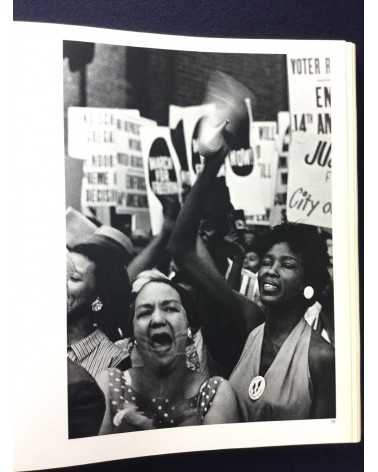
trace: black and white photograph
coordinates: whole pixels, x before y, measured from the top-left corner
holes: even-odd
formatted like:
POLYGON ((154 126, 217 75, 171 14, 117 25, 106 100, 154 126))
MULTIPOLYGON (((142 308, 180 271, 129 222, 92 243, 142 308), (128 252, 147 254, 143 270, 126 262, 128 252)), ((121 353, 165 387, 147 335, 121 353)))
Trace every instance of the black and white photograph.
POLYGON ((285 54, 221 53, 155 49, 66 40, 62 43, 64 91, 67 289, 68 434, 70 439, 101 435, 190 426, 336 418, 335 351, 332 216, 332 112, 331 56, 322 48, 316 57, 285 54))
POLYGON ((12 239, 23 268, 17 276, 24 291, 13 296, 20 308, 17 323, 17 366, 27 359, 27 368, 15 378, 16 470, 40 470, 160 456, 294 446, 357 443, 361 438, 359 289, 354 46, 344 41, 201 38, 62 25, 19 23, 12 27, 13 86, 17 93, 12 108, 13 144, 18 153, 13 174, 19 191, 15 193, 13 220, 29 232, 27 245, 24 231, 12 231, 12 239))

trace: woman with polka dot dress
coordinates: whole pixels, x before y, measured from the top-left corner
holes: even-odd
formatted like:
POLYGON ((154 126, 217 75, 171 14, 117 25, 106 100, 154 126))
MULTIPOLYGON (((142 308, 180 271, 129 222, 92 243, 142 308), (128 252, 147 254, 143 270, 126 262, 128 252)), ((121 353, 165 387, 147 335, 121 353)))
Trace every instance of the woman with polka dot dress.
POLYGON ((187 294, 181 286, 175 284, 157 270, 142 272, 133 283, 132 329, 134 337, 134 342, 143 361, 143 367, 134 367, 123 372, 116 368, 108 369, 97 379, 106 397, 106 411, 100 431, 101 434, 179 426, 236 422, 239 420, 236 398, 229 383, 221 377, 206 378, 204 371, 199 369, 194 356, 190 356, 188 346, 191 342, 191 332, 189 324, 190 314, 185 310, 187 294))

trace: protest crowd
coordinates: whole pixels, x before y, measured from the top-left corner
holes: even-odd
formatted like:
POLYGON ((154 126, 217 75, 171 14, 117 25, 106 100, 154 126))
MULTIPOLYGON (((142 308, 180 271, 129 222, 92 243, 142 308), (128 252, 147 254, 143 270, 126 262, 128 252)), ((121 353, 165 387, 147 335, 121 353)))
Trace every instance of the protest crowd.
POLYGON ((198 140, 199 151, 204 160, 204 166, 192 188, 186 194, 181 208, 178 200, 171 195, 161 196, 163 223, 159 233, 137 250, 131 239, 118 230, 72 210, 67 213, 67 230, 71 237, 67 245, 67 310, 70 437, 77 437, 176 426, 252 421, 327 418, 335 416, 335 389, 332 284, 325 236, 314 226, 284 222, 260 234, 253 234, 244 226, 235 224, 235 216, 224 177, 217 176, 236 138, 228 131, 229 121, 225 121, 215 126, 207 125, 198 140), (304 315, 316 310, 316 323, 304 315), (243 281, 247 276, 250 290, 241 290, 243 281))
POLYGON ((336 417, 332 240, 331 157, 331 113, 330 58, 324 53, 315 58, 316 69, 298 70, 301 58, 281 55, 188 53, 65 41, 62 55, 70 61, 65 63, 66 161, 67 352, 69 438, 192 425, 330 418, 336 417), (256 95, 230 74, 250 79, 249 85, 272 111, 254 118, 256 95), (147 105, 169 111, 168 126, 158 126, 159 113, 149 113, 147 105), (206 89, 201 105, 186 106, 200 101, 201 82, 206 89), (131 85, 123 79, 126 68, 131 85), (281 98, 288 93, 287 105, 281 98), (175 99, 184 93, 185 101, 175 99))

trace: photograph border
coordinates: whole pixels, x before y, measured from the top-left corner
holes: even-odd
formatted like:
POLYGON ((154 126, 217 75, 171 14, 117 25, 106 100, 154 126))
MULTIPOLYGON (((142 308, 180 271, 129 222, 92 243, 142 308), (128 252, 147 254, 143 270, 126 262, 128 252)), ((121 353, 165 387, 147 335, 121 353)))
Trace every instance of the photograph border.
MULTIPOLYGON (((310 427, 306 419, 306 429, 313 439, 306 442, 303 437, 302 422, 290 421, 290 436, 289 440, 287 422, 275 422, 266 428, 256 428, 258 437, 251 437, 251 424, 202 426, 204 437, 200 441, 197 427, 187 427, 180 429, 180 439, 184 446, 179 448, 173 440, 178 430, 127 433, 127 442, 132 442, 133 454, 126 454, 124 440, 116 441, 114 436, 72 441, 80 444, 71 448, 58 442, 65 423, 56 421, 56 431, 48 438, 43 435, 43 429, 53 417, 49 416, 39 423, 29 426, 28 432, 42 436, 44 454, 39 451, 31 451, 25 441, 25 430, 16 427, 20 439, 17 457, 19 469, 69 465, 157 454, 202 450, 279 445, 340 442, 359 439, 359 410, 351 411, 359 402, 359 358, 359 327, 358 310, 357 231, 355 139, 352 109, 347 108, 347 90, 352 85, 346 81, 347 72, 354 73, 345 69, 346 42, 304 41, 300 44, 287 40, 258 40, 186 38, 175 37, 175 49, 186 50, 189 44, 197 50, 205 48, 214 52, 237 51, 284 53, 290 48, 308 53, 326 45, 333 58, 336 72, 332 72, 332 83, 341 84, 333 89, 332 119, 333 123, 332 141, 334 154, 347 156, 348 167, 334 161, 333 195, 349 195, 352 208, 335 199, 333 228, 335 279, 335 327, 336 339, 337 419, 333 422, 329 420, 313 420, 310 427), (266 442, 260 437, 272 433, 275 439, 266 442), (351 368, 350 377, 346 371, 345 359, 349 359, 351 368), (63 456, 58 458, 54 453, 58 448, 63 456), (144 447, 149 442, 154 446, 147 451, 144 447), (93 448, 97 440, 95 456, 93 448), (280 441, 275 438, 286 438, 280 441)), ((28 48, 39 46, 39 65, 46 75, 40 84, 35 75, 36 63, 31 66, 28 86, 23 84, 14 112, 23 110, 25 118, 32 117, 37 98, 48 82, 50 87, 38 110, 42 119, 36 121, 26 135, 34 131, 28 151, 29 156, 39 155, 36 161, 43 166, 48 162, 48 169, 34 180, 33 185, 42 177, 42 186, 37 193, 37 201, 43 202, 54 184, 58 192, 44 208, 54 214, 53 221, 59 223, 53 232, 49 246, 57 256, 58 276, 51 282, 53 289, 48 297, 34 326, 30 322, 26 324, 32 333, 46 325, 47 302, 55 295, 60 302, 55 302, 58 321, 54 325, 54 334, 61 331, 62 338, 50 340, 45 351, 54 353, 47 365, 55 371, 53 377, 57 383, 53 388, 41 377, 40 366, 32 364, 29 375, 35 374, 30 397, 20 409, 23 415, 31 405, 38 411, 41 401, 45 401, 51 394, 58 406, 55 411, 62 411, 66 406, 61 387, 60 375, 64 368, 62 361, 52 364, 57 352, 65 343, 65 329, 61 330, 65 305, 61 306, 62 294, 65 298, 64 265, 60 257, 60 250, 64 258, 64 221, 63 122, 62 106, 63 102, 61 55, 61 40, 66 39, 145 47, 152 44, 161 49, 171 49, 173 36, 156 35, 52 25, 18 24, 14 27, 16 49, 25 50, 21 63, 25 66, 30 60, 27 56, 28 48), (31 40, 27 46, 20 34, 29 31, 31 40), (47 110, 57 117, 56 110, 62 116, 53 121, 47 110), (31 89, 36 96, 31 99, 27 96, 31 89), (51 104, 46 103, 47 96, 53 100, 51 104), (53 180, 46 184, 43 177, 53 180), (52 133, 46 137, 46 129, 52 133), (43 136, 44 142, 37 141, 43 136)), ((21 340, 30 347, 30 335, 23 326, 20 330, 21 340)), ((20 178, 24 189, 31 190, 31 182, 20 178)), ((20 155, 26 155, 26 144, 21 143, 20 155)), ((37 246, 47 241, 42 237, 37 246)), ((39 352, 33 356, 37 358, 43 353, 39 352)), ((36 224, 37 220, 31 223, 32 229, 36 224)))

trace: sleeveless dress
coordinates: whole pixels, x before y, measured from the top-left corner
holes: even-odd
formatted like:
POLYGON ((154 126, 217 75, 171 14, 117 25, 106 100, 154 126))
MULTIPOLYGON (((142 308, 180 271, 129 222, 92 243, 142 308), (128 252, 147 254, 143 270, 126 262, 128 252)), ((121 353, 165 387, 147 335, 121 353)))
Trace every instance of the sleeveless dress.
MULTIPOLYGON (((220 385, 224 379, 220 377, 212 377, 202 383, 197 394, 190 398, 185 398, 177 402, 171 402, 169 398, 152 397, 148 397, 134 390, 131 384, 131 379, 128 371, 122 371, 116 368, 108 369, 109 381, 109 394, 111 414, 112 420, 117 412, 125 408, 129 404, 135 404, 139 410, 144 412, 145 416, 153 420, 153 423, 156 428, 163 428, 181 426, 184 422, 191 425, 201 425, 207 413, 210 409, 214 398, 220 385)), ((115 432, 130 431, 130 425, 125 424, 123 429, 122 424, 118 427, 113 426, 115 432)))
POLYGON ((262 421, 277 420, 306 419, 310 417, 310 411, 312 403, 312 387, 309 369, 308 354, 312 329, 302 317, 284 342, 264 376, 265 388, 261 396, 254 400, 250 398, 249 390, 252 379, 259 375, 262 346, 265 324, 260 325, 252 331, 247 340, 242 354, 239 361, 230 377, 230 382, 236 394, 240 408, 243 421, 262 421))

